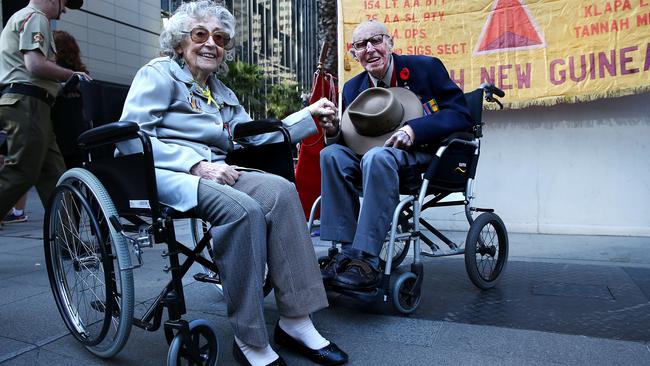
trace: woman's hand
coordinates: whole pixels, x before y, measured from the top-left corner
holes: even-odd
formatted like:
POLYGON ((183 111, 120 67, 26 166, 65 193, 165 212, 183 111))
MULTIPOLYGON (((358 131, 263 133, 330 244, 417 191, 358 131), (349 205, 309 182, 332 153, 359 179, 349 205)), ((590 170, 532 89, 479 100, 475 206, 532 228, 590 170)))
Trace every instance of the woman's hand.
POLYGON ((234 185, 239 177, 240 173, 236 170, 234 166, 231 166, 224 163, 214 163, 202 161, 193 166, 190 171, 191 174, 198 176, 202 178, 214 181, 220 184, 226 184, 230 186, 234 185))
POLYGON ((336 107, 332 102, 325 98, 321 98, 320 100, 312 104, 308 107, 313 117, 318 117, 321 128, 325 131, 326 135, 333 136, 337 134, 339 128, 338 111, 336 107))

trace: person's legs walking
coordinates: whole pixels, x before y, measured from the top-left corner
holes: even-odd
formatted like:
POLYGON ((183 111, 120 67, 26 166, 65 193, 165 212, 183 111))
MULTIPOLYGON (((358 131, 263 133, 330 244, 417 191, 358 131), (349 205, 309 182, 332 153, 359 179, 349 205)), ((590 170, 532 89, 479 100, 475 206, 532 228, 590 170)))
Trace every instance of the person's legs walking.
POLYGON ((53 136, 49 120, 49 105, 35 98, 16 94, 7 94, 1 98, 11 100, 13 104, 0 106, 0 128, 8 133, 7 141, 8 153, 6 157, 6 165, 0 172, 0 213, 2 218, 29 188, 34 185, 40 186, 39 193, 44 204, 54 188, 56 181, 63 171, 63 161, 59 153, 57 157, 58 148, 50 146, 53 136), (41 183, 42 169, 46 172, 46 179, 41 183), (47 157, 51 153, 56 156, 47 157))

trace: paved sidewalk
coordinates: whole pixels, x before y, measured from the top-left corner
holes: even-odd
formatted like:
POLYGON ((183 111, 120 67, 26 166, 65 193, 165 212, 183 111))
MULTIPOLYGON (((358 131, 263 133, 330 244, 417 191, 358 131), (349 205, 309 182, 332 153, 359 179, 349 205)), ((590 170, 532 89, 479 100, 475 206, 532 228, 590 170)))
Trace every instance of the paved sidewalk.
MULTIPOLYGON (((422 305, 410 318, 399 315, 387 305, 365 305, 331 293, 331 307, 316 314, 314 320, 318 328, 350 354, 351 365, 650 365, 650 238, 510 234, 510 260, 502 283, 494 291, 482 292, 469 283, 461 257, 431 259, 425 262, 425 280, 422 305)), ((0 365, 161 365, 165 363, 167 347, 162 330, 152 333, 134 327, 126 347, 112 360, 103 360, 92 356, 67 331, 54 304, 43 260, 42 239, 42 208, 34 192, 30 192, 28 207, 29 222, 6 225, 0 233, 0 365)), ((206 319, 216 324, 221 345, 220 365, 234 365, 230 351, 232 333, 226 319, 224 304, 210 285, 195 282, 187 275, 185 288, 188 312, 184 319, 206 319)), ((145 266, 135 271, 136 302, 144 303, 160 290, 168 275, 162 272, 161 253, 164 245, 145 250, 145 266)), ((271 295, 265 304, 270 333, 278 315, 271 295)), ((306 365, 310 363, 284 349, 278 349, 290 365, 306 365)), ((187 238, 188 225, 180 223, 177 234, 187 238)), ((324 254, 327 245, 315 240, 317 251, 324 254)), ((461 242, 465 233, 449 233, 461 242)), ((143 311, 140 304, 135 311, 143 311)))

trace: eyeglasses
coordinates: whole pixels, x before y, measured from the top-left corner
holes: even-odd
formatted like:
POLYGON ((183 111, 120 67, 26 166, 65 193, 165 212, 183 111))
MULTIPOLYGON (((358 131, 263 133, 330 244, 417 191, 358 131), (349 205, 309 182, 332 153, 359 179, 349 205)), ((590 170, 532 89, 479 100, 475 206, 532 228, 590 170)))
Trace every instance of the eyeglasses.
POLYGON ((230 36, 226 33, 222 31, 218 31, 210 32, 206 29, 201 27, 197 27, 188 32, 183 32, 181 33, 189 34, 192 41, 199 44, 207 42, 210 35, 216 45, 223 48, 230 43, 230 36))
POLYGON ((384 37, 385 36, 389 36, 386 34, 378 34, 363 40, 357 41, 352 44, 353 48, 358 51, 362 51, 366 49, 368 43, 372 44, 373 46, 377 46, 383 43, 384 37))

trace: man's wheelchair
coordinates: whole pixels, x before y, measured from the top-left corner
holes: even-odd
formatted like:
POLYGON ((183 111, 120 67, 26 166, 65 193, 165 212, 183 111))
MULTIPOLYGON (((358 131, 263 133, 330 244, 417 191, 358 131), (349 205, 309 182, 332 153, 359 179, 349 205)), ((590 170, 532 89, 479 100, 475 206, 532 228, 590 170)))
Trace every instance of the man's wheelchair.
MULTIPOLYGON (((472 131, 453 134, 441 142, 434 157, 423 174, 400 174, 400 194, 404 196, 394 211, 391 226, 380 254, 380 267, 383 273, 380 285, 372 291, 355 291, 334 287, 328 289, 363 301, 390 300, 398 311, 405 314, 413 313, 420 303, 423 274, 422 256, 435 257, 464 254, 466 270, 472 283, 483 290, 493 288, 500 279, 506 266, 508 254, 508 238, 505 225, 493 209, 473 207, 474 182, 480 151, 480 139, 482 135, 482 118, 483 100, 495 103, 504 108, 497 98, 505 95, 503 91, 491 84, 483 84, 478 89, 465 94, 473 123, 472 131), (443 207, 463 205, 467 220, 470 225, 464 246, 453 241, 422 218, 422 211, 434 207, 443 207), (392 271, 404 261, 412 242, 413 260, 409 271, 392 271), (422 226, 446 245, 449 249, 443 249, 423 233, 422 226), (454 193, 463 193, 464 200, 442 201, 454 193), (421 240, 428 246, 430 252, 421 251, 421 240)), ((326 256, 318 258, 322 269, 338 254, 337 244, 333 243, 326 256)), ((312 206, 308 224, 310 233, 315 226, 316 213, 320 206, 320 196, 312 206)))
MULTIPOLYGON (((219 284, 218 269, 211 259, 201 254, 208 252, 211 241, 210 229, 202 230, 200 239, 189 247, 176 240, 174 219, 194 218, 191 212, 185 213, 178 212, 158 202, 152 150, 149 138, 135 122, 115 122, 86 132, 79 137, 79 143, 87 154, 83 168, 74 168, 64 173, 49 201, 44 220, 44 241, 45 259, 50 283, 59 312, 71 334, 93 354, 105 358, 115 356, 126 343, 133 325, 154 332, 161 327, 163 313, 166 307, 169 318, 164 324, 165 337, 170 345, 167 360, 167 365, 216 365, 219 349, 215 330, 209 322, 204 320, 184 321, 182 316, 186 311, 182 279, 195 261, 210 273, 198 273, 193 276, 197 281, 219 284), (134 286, 133 271, 142 265, 142 248, 151 247, 156 243, 166 243, 167 248, 162 255, 169 261, 163 270, 171 274, 171 278, 141 317, 134 317, 134 286), (142 146, 142 153, 113 157, 114 144, 136 138, 142 146)), ((289 134, 277 120, 263 120, 238 126, 233 133, 235 139, 279 130, 285 142, 237 150, 226 159, 231 163, 262 169, 293 179, 292 151, 289 134), (265 156, 273 155, 281 164, 261 162, 262 166, 253 166, 256 160, 246 161, 260 153, 258 149, 263 149, 265 156)), ((265 296, 272 288, 266 278, 265 296)))

